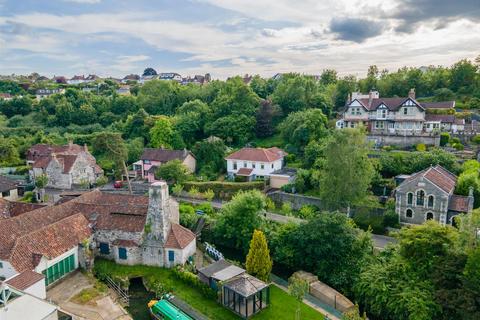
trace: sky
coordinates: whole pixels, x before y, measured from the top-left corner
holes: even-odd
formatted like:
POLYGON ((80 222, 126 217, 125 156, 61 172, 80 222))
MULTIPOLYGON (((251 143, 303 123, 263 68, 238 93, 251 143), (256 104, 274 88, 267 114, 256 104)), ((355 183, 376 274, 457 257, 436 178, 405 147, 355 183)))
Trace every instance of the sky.
POLYGON ((232 75, 257 74, 268 77, 280 72, 296 72, 308 74, 320 74, 325 68, 335 69, 342 75, 364 76, 369 65, 376 64, 379 68, 394 71, 403 66, 450 65, 463 58, 473 59, 480 54, 480 0, 127 0, 0 0, 0 74, 28 74, 35 72, 48 76, 59 75, 70 77, 76 74, 122 77, 131 73, 141 74, 146 67, 152 67, 159 72, 177 72, 184 76, 209 73, 216 79, 223 79, 232 75))

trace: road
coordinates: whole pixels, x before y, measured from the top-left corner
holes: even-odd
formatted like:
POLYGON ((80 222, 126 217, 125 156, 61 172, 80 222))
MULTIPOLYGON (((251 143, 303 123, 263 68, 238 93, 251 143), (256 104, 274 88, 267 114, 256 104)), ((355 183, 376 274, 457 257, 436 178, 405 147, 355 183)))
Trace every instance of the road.
MULTIPOLYGON (((274 213, 269 212, 265 212, 265 216, 268 220, 280 223, 286 223, 290 222, 299 223, 306 221, 297 217, 286 216, 274 213)), ((394 238, 382 235, 372 234, 372 239, 374 243, 374 247, 377 249, 382 250, 390 243, 395 243, 397 240, 394 238)), ((206 202, 205 200, 188 198, 184 197, 175 197, 177 200, 194 204, 200 204, 206 202)), ((211 203, 213 208, 218 209, 222 208, 223 202, 215 200, 211 201, 211 203)))

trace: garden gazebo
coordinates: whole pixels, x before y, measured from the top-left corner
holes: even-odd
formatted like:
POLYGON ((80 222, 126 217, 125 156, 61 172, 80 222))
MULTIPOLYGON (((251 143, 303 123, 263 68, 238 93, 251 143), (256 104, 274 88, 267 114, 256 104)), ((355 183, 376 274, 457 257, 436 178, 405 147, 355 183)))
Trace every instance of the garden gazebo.
POLYGON ((229 280, 224 283, 222 291, 222 299, 223 305, 233 311, 246 320, 268 306, 270 301, 269 300, 270 296, 269 287, 266 283, 248 274, 243 274, 229 280))

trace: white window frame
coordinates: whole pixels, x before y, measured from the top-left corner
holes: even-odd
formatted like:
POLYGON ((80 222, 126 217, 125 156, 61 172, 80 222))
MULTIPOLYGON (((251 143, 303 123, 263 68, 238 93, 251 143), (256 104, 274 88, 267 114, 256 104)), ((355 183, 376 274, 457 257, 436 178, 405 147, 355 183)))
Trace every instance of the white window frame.
POLYGON ((409 219, 413 219, 415 216, 415 211, 411 208, 406 208, 404 212, 405 218, 409 219), (412 216, 410 217, 407 216, 407 212, 409 209, 412 213, 412 216))

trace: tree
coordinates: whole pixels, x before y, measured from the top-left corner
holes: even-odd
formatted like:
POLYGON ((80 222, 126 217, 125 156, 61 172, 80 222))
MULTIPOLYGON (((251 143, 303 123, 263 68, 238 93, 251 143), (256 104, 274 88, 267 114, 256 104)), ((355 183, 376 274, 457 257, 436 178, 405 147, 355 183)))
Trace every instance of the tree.
POLYGON ((126 161, 128 158, 128 151, 124 141, 119 133, 105 131, 98 133, 93 137, 92 142, 93 148, 95 153, 103 158, 113 161, 118 171, 118 176, 122 176, 119 173, 123 171, 123 173, 126 177, 129 190, 129 193, 132 194, 132 190, 129 177, 128 170, 126 165, 126 161))
POLYGON ((346 104, 348 96, 355 90, 356 82, 356 78, 353 76, 347 76, 337 81, 335 89, 333 96, 334 105, 334 109, 337 110, 344 107, 346 104))
POLYGON ((251 190, 237 193, 230 202, 223 206, 220 217, 217 221, 215 228, 215 234, 218 240, 225 245, 234 248, 247 252, 254 230, 260 230, 264 223, 262 213, 265 207, 265 197, 259 190, 251 190))
POLYGON ((260 107, 257 111, 256 116, 256 124, 255 128, 256 136, 260 138, 268 137, 273 135, 274 131, 274 118, 280 114, 280 111, 278 107, 273 105, 270 100, 262 100, 260 107))
POLYGON ((296 320, 300 320, 301 318, 301 305, 306 294, 309 290, 309 283, 305 280, 295 275, 293 275, 289 278, 288 283, 289 283, 288 287, 288 291, 290 295, 294 297, 297 301, 297 306, 296 310, 295 317, 296 320))
POLYGON ((175 113, 175 108, 183 102, 179 102, 179 84, 175 81, 167 81, 153 80, 145 83, 140 89, 138 95, 138 101, 139 107, 143 108, 148 113, 152 115, 171 115, 175 113))
POLYGON ((142 75, 143 76, 150 76, 157 75, 157 71, 154 69, 150 67, 149 67, 145 69, 142 75))
POLYGON ((14 166, 20 163, 21 162, 17 146, 15 146, 15 145, 11 139, 0 138, 0 165, 5 166, 14 166))
POLYGON ((35 185, 36 187, 39 191, 40 197, 40 201, 43 202, 44 202, 45 194, 45 188, 48 184, 48 180, 49 181, 47 174, 43 174, 36 177, 35 178, 35 185))
POLYGON ((356 129, 345 129, 343 130, 336 130, 328 140, 325 146, 325 160, 321 169, 320 182, 320 197, 327 207, 332 208, 344 208, 353 204, 361 200, 366 196, 374 174, 374 170, 372 164, 368 158, 369 147, 364 133, 356 129))
POLYGON ((265 236, 263 232, 259 230, 255 230, 251 241, 249 250, 248 254, 246 258, 246 269, 248 273, 266 282, 269 278, 271 271, 273 262, 270 257, 270 253, 265 236))
POLYGON ((362 268, 371 256, 372 250, 372 244, 369 234, 355 227, 345 214, 324 212, 305 223, 299 225, 293 224, 283 225, 272 240, 272 244, 274 261, 295 270, 304 270, 316 274, 320 280, 345 293, 351 293, 352 287, 360 273, 362 268))
POLYGON ((178 183, 181 184, 188 180, 190 174, 187 167, 179 160, 175 159, 168 162, 162 165, 156 170, 155 175, 155 179, 162 179, 168 182, 168 184, 174 184, 178 183))
POLYGON ((321 140, 327 136, 327 118, 320 109, 310 109, 308 110, 291 113, 280 125, 279 130, 285 142, 291 146, 286 148, 288 148, 301 154, 306 145, 313 140, 321 140))
POLYGON ((32 103, 31 99, 27 97, 23 97, 19 98, 15 97, 14 99, 10 100, 0 100, 0 110, 3 114, 9 118, 15 115, 26 115, 32 111, 32 103))
POLYGON ((252 79, 250 83, 250 86, 255 93, 262 99, 266 99, 269 93, 269 91, 267 85, 267 81, 259 76, 260 75, 255 75, 252 79))
POLYGON ((156 118, 154 126, 150 130, 150 144, 155 148, 161 148, 159 147, 170 149, 172 148, 172 145, 174 133, 174 129, 172 121, 169 117, 164 116, 160 116, 156 118))
POLYGON ((175 128, 179 133, 187 145, 191 146, 197 141, 201 140, 204 136, 204 128, 207 121, 210 116, 211 110, 209 106, 205 103, 197 99, 192 101, 186 102, 179 108, 177 110, 177 114, 175 124, 175 128))
POLYGON ((337 71, 333 69, 324 69, 320 77, 320 82, 321 84, 327 86, 325 85, 335 84, 337 81, 337 71))
POLYGON ((435 90, 435 100, 438 101, 446 101, 453 100, 455 97, 455 95, 453 91, 447 88, 442 88, 435 90))
POLYGON ((240 115, 231 115, 223 117, 217 119, 213 122, 206 125, 205 130, 207 134, 219 137, 223 139, 226 143, 230 145, 239 146, 243 145, 251 138, 254 131, 255 125, 255 117, 242 114, 240 115))
POLYGON ((478 68, 468 60, 464 59, 454 64, 451 69, 451 89, 456 92, 460 91, 463 93, 471 93, 473 90, 473 86, 475 83, 476 73, 478 68))
POLYGON ((215 178, 217 177, 219 173, 223 172, 225 168, 225 161, 224 159, 227 148, 224 143, 222 139, 215 137, 210 137, 196 143, 193 149, 193 153, 196 158, 198 171, 200 175, 204 175, 208 177, 215 178))

